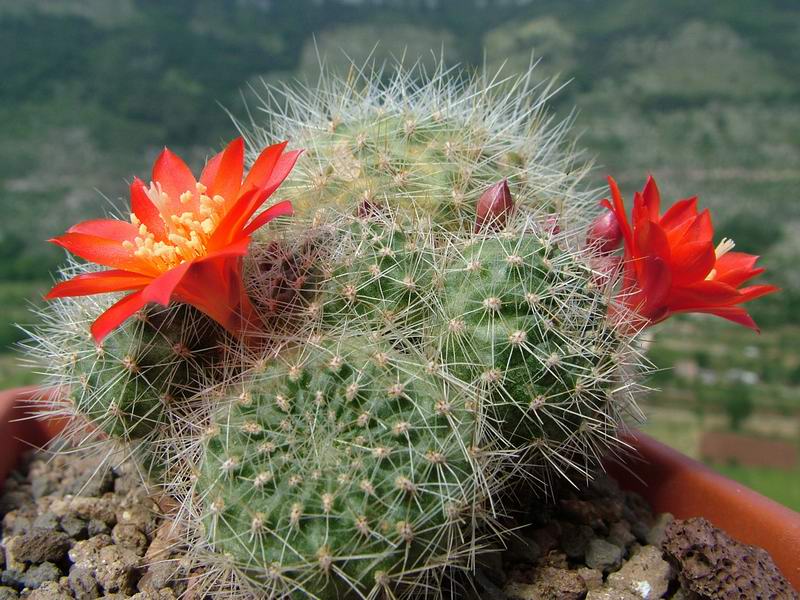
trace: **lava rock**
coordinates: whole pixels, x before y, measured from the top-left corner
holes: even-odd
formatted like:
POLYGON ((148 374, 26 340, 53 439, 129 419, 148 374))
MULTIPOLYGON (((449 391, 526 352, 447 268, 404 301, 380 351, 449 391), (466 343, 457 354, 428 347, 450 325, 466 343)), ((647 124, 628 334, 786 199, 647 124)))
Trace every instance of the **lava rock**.
POLYGON ((31 589, 36 589, 48 582, 58 582, 62 574, 58 567, 54 564, 50 562, 44 562, 44 563, 30 567, 23 575, 21 580, 24 586, 31 589))
POLYGON ((575 570, 560 569, 551 567, 545 567, 536 570, 533 581, 529 583, 513 582, 506 585, 503 592, 512 600, 540 600, 544 598, 557 598, 561 600, 578 600, 583 599, 587 591, 586 583, 575 570))
POLYGON ((653 525, 650 529, 646 537, 647 544, 659 547, 662 547, 664 540, 666 527, 674 520, 674 516, 669 513, 662 513, 657 516, 653 525))
POLYGON ((568 557, 573 560, 583 560, 591 539, 595 537, 594 529, 587 525, 576 525, 569 523, 563 523, 562 528, 561 537, 559 541, 560 547, 568 557))
POLYGON ((575 571, 584 582, 589 591, 600 588, 603 584, 603 573, 598 570, 585 567, 580 567, 575 571))
POLYGON ((10 587, 4 586, 0 586, 0 600, 17 600, 19 596, 16 590, 10 587))
POLYGON ((109 545, 100 549, 99 556, 100 561, 95 570, 95 576, 98 582, 106 592, 121 592, 130 593, 134 592, 134 577, 140 559, 135 552, 121 546, 109 545))
POLYGON ((738 542, 702 518, 693 518, 686 520, 673 520, 665 529, 664 550, 669 560, 678 571, 682 587, 705 600, 724 600, 732 598, 753 598, 798 599, 798 595, 777 568, 768 553, 760 548, 738 542))
POLYGON ((84 538, 88 535, 87 525, 84 520, 72 514, 68 514, 61 518, 60 523, 61 529, 71 537, 76 540, 80 540, 84 538))
POLYGON ((620 566, 623 556, 623 548, 602 539, 595 538, 591 540, 586 552, 586 564, 591 568, 600 570, 604 572, 614 571, 620 566))
POLYGON ((113 540, 116 544, 132 550, 139 556, 143 556, 148 544, 147 537, 135 525, 129 524, 123 524, 118 522, 114 527, 111 534, 113 540))
POLYGON ((100 596, 100 591, 96 580, 91 569, 85 568, 77 568, 73 567, 68 577, 68 584, 73 595, 76 600, 93 600, 100 596))
POLYGON ((10 564, 17 562, 40 563, 46 561, 57 562, 65 558, 71 544, 70 537, 61 532, 37 530, 30 533, 5 539, 6 561, 10 564))
POLYGON ((661 598, 666 593, 669 586, 671 567, 662 557, 662 551, 654 546, 644 546, 633 556, 616 572, 609 574, 606 586, 612 589, 630 592, 642 598, 661 598))

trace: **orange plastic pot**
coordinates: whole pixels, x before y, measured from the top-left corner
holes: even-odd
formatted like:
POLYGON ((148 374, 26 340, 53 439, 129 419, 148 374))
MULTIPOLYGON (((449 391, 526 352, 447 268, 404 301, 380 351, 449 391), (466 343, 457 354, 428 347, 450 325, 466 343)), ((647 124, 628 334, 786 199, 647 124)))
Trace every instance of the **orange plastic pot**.
MULTIPOLYGON (((800 513, 791 510, 727 478, 640 432, 631 431, 622 438, 632 447, 631 456, 623 462, 608 460, 604 466, 623 488, 640 493, 657 512, 670 512, 678 518, 702 516, 737 539, 766 549, 787 578, 796 588, 800 588, 800 513)), ((20 456, 26 449, 43 446, 65 426, 64 419, 35 420, 36 405, 30 401, 37 397, 35 388, 19 388, 0 392, 0 484, 14 467, 20 456)))

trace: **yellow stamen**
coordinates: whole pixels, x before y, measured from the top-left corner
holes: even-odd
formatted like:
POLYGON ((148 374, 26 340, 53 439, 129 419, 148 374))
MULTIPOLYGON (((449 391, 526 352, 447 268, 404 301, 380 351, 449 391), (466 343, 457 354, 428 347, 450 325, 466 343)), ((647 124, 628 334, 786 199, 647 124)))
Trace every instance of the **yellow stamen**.
MULTIPOLYGON (((728 238, 723 238, 717 246, 715 250, 716 259, 719 260, 723 256, 732 250, 735 246, 735 242, 728 238)), ((717 273, 716 269, 712 269, 706 277, 705 280, 713 280, 717 273)))
POLYGON ((180 202, 188 207, 195 198, 197 199, 196 209, 172 215, 168 208, 169 198, 158 182, 154 182, 144 191, 159 211, 168 231, 165 239, 157 241, 155 235, 133 214, 129 215, 131 222, 137 229, 138 234, 132 241, 126 240, 121 244, 126 250, 133 250, 134 256, 151 261, 158 270, 168 270, 184 262, 206 254, 206 244, 224 215, 225 198, 219 195, 209 196, 205 194, 207 190, 206 186, 198 182, 195 187, 195 191, 188 190, 180 195, 180 202))

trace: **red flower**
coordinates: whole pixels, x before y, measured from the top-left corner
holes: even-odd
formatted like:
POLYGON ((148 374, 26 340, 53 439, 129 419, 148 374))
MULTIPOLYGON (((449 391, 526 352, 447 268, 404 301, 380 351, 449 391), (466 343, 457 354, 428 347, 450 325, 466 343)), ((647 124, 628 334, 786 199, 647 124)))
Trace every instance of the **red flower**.
POLYGON ((715 247, 713 243, 713 228, 708 208, 698 214, 696 197, 678 201, 664 214, 660 216, 660 196, 655 180, 649 176, 643 190, 635 194, 631 225, 628 220, 623 200, 614 178, 608 177, 613 203, 603 199, 602 204, 613 212, 620 225, 624 242, 623 280, 621 298, 622 302, 653 325, 678 312, 696 312, 716 315, 759 331, 748 312, 739 305, 778 290, 772 285, 740 286, 765 270, 755 266, 758 256, 730 251, 735 246, 731 240, 724 239, 715 247))
POLYGON ((172 298, 193 305, 236 335, 258 322, 242 282, 242 256, 247 252, 251 233, 274 218, 292 213, 291 203, 286 201, 275 204, 251 220, 254 214, 286 178, 296 162, 301 151, 284 152, 286 142, 267 147, 257 159, 243 182, 244 143, 239 137, 206 164, 198 182, 182 160, 165 148, 154 164, 151 184, 147 187, 137 177, 130 186, 131 208, 130 222, 108 219, 85 221, 70 228, 67 233, 50 241, 85 259, 112 269, 84 274, 56 285, 47 295, 46 299, 124 291, 133 291, 113 305, 92 324, 91 333, 98 343, 111 331, 149 302, 167 305, 172 298))

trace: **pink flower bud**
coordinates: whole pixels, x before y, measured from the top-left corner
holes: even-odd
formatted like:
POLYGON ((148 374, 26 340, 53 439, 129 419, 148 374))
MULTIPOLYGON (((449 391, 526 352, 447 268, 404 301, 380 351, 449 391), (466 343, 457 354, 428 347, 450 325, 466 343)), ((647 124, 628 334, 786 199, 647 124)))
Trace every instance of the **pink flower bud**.
POLYGON ((587 235, 587 244, 595 248, 602 254, 607 254, 612 252, 618 248, 622 240, 622 231, 616 216, 613 212, 607 211, 595 219, 589 229, 587 235))
POLYGON ((501 229, 505 226, 507 218, 513 211, 514 205, 510 190, 506 178, 488 188, 481 196, 478 201, 476 207, 476 213, 475 234, 485 228, 493 230, 497 230, 501 229))

